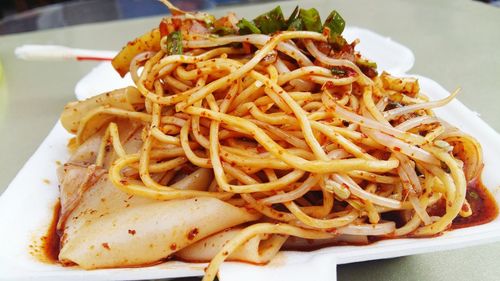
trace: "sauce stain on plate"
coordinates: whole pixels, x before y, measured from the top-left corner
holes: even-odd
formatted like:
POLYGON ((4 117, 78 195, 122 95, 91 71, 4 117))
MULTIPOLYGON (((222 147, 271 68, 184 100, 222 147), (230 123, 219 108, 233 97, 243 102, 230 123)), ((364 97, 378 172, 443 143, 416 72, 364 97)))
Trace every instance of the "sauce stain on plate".
POLYGON ((59 236, 57 233, 57 223, 59 218, 61 206, 58 199, 53 208, 53 214, 51 222, 43 236, 34 238, 32 242, 29 246, 29 253, 38 260, 44 263, 54 264, 59 263, 58 258, 60 247, 60 241, 59 236))

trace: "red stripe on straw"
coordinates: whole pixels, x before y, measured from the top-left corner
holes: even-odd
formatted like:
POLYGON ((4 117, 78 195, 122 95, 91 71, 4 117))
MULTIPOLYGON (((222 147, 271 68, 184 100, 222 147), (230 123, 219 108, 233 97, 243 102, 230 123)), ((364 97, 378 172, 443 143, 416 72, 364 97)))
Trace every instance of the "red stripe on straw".
POLYGON ((94 61, 110 61, 113 59, 111 58, 95 57, 90 57, 78 56, 75 58, 79 61, 93 60, 94 61))

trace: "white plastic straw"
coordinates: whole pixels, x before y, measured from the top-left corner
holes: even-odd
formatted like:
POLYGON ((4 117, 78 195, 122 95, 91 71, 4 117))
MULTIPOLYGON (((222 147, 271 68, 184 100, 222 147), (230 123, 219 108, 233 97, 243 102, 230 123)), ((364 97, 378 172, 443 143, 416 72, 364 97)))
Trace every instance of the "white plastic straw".
POLYGON ((94 50, 70 48, 69 47, 54 45, 23 45, 15 49, 15 54, 18 58, 26 60, 36 60, 40 61, 61 60, 111 60, 117 53, 116 51, 94 50))

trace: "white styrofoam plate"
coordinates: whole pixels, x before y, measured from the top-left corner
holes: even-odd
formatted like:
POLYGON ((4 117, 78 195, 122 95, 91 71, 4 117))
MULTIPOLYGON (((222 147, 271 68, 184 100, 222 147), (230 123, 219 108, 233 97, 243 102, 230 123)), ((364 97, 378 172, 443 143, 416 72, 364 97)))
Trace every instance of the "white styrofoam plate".
MULTIPOLYGON (((20 171, 0 198, 0 280, 27 280, 35 277, 40 280, 130 280, 192 276, 202 275, 205 264, 193 264, 175 261, 170 261, 153 267, 121 269, 107 269, 86 271, 75 267, 65 267, 55 264, 48 264, 40 262, 29 253, 29 245, 44 235, 52 217, 53 207, 58 197, 57 179, 56 175, 57 161, 65 162, 69 156, 66 145, 70 136, 58 122, 37 150, 20 171)), ((285 280, 290 281, 307 280, 312 271, 317 281, 335 280, 335 265, 368 260, 379 259, 458 248, 496 241, 500 241, 500 217, 493 222, 483 225, 447 232, 438 237, 425 239, 405 239, 385 240, 365 246, 339 246, 326 248, 311 252, 280 252, 268 266, 255 266, 247 264, 231 262, 226 263, 220 268, 220 281, 235 280, 285 280)), ((436 110, 439 116, 477 138, 483 147, 485 168, 483 174, 483 183, 491 188, 500 186, 500 157, 500 135, 457 99, 446 106, 436 110)), ((410 69, 413 64, 413 56, 407 48, 372 32, 360 29, 351 29, 349 36, 360 36, 369 58, 378 62, 380 68, 400 74, 410 69), (402 54, 399 61, 391 59, 395 53, 402 54), (376 51, 391 48, 391 52, 376 51)), ((101 85, 125 85, 131 81, 121 80, 106 63, 99 66, 84 78, 76 89, 77 98, 82 99, 110 89, 101 85)), ((418 76, 422 90, 433 99, 440 99, 450 94, 438 84, 427 78, 418 76)), ((491 189, 493 194, 500 203, 500 191, 491 189)))
POLYGON ((104 62, 99 64, 95 67, 75 85, 75 95, 78 100, 83 100, 96 95, 116 89, 123 88, 133 84, 133 81, 129 72, 122 79, 120 76, 114 69, 110 62, 104 62))
POLYGON ((356 46, 356 50, 360 52, 365 57, 377 63, 379 72, 385 71, 395 75, 403 74, 412 68, 415 60, 412 51, 405 46, 395 41, 388 37, 384 37, 372 31, 366 29, 355 27, 347 27, 342 34, 348 42, 351 42, 358 38, 361 42, 356 46))

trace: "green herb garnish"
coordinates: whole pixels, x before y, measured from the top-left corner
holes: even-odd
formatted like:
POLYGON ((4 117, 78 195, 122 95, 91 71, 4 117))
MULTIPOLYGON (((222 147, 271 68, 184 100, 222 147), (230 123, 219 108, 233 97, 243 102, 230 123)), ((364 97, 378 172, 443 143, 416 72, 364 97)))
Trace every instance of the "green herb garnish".
POLYGON ((335 67, 331 69, 332 74, 339 76, 344 76, 348 73, 346 71, 336 67, 335 67))
POLYGON ((180 31, 176 31, 169 34, 168 34, 167 38, 166 51, 168 55, 179 55, 183 53, 182 40, 182 35, 180 31))
POLYGON ((227 27, 223 26, 219 26, 221 27, 217 27, 213 28, 212 33, 216 34, 220 36, 231 35, 231 34, 235 34, 237 32, 232 28, 227 27))
POLYGON ((355 63, 360 67, 370 68, 377 69, 377 65, 376 62, 373 62, 365 59, 359 58, 357 58, 355 63))

